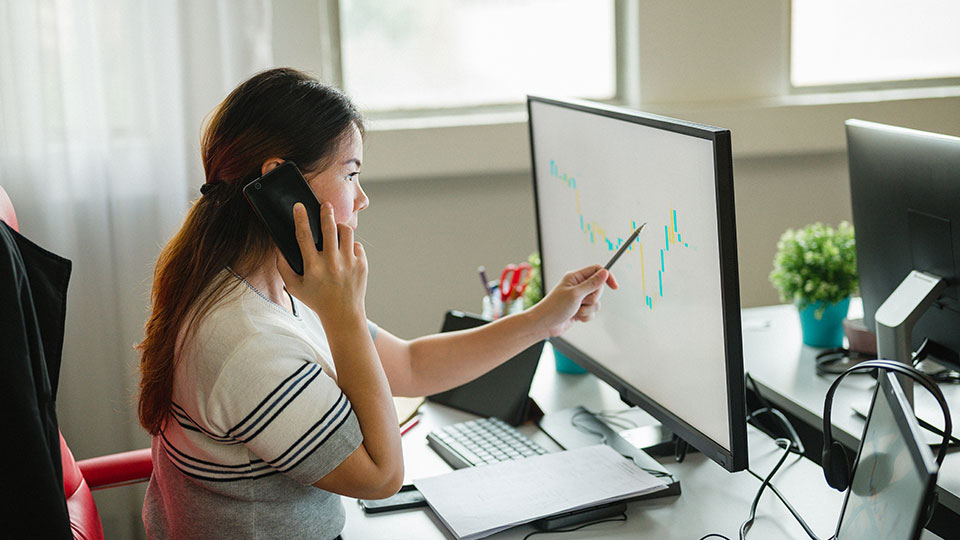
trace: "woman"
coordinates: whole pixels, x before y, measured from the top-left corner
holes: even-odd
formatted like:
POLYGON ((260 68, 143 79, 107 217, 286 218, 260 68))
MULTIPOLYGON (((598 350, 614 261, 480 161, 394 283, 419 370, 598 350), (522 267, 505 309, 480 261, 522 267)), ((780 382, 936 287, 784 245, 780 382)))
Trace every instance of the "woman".
POLYGON ((142 516, 150 538, 336 538, 345 518, 338 494, 361 498, 383 498, 396 492, 403 482, 403 456, 391 395, 421 396, 436 393, 475 378, 539 340, 559 334, 576 321, 588 321, 598 309, 602 285, 617 286, 611 274, 595 265, 569 274, 535 307, 474 330, 402 340, 366 320, 364 304, 367 270, 363 246, 353 241, 358 215, 370 203, 359 183, 363 128, 359 113, 343 94, 289 68, 259 73, 237 87, 214 112, 201 139, 206 183, 178 233, 162 251, 155 271, 152 311, 141 348, 140 422, 153 436, 154 473, 147 490, 142 516), (320 222, 326 249, 316 252, 302 204, 294 207, 298 239, 304 259, 304 276, 292 272, 240 192, 244 185, 285 161, 294 160, 323 205, 320 222))

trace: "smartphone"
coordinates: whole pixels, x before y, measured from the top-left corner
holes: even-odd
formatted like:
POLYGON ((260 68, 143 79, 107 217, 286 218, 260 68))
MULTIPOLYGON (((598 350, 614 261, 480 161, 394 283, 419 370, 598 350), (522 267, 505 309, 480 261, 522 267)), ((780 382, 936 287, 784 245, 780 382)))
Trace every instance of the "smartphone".
POLYGON ((402 486, 398 493, 390 497, 384 499, 372 500, 359 499, 358 502, 366 513, 380 513, 389 511, 421 507, 427 505, 426 499, 416 488, 413 484, 407 484, 402 486))
POLYGON ((321 205, 293 161, 286 161, 247 185, 242 189, 245 197, 267 229, 273 240, 293 270, 301 276, 304 272, 302 255, 296 238, 293 214, 293 205, 297 202, 303 203, 306 209, 314 243, 318 251, 322 251, 323 240, 320 228, 320 213, 321 205))

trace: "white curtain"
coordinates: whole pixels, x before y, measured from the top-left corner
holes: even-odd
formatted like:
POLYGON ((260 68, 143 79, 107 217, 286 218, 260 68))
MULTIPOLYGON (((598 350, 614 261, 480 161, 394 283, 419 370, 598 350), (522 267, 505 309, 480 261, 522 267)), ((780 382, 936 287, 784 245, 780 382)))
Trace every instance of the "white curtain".
MULTIPOLYGON (((176 229, 203 178, 199 162, 199 136, 202 117, 237 84, 252 73, 271 66, 271 4, 269 0, 142 1, 138 0, 0 0, 0 182, 14 203, 22 233, 39 244, 74 261, 68 297, 67 327, 58 398, 60 428, 78 459, 145 446, 150 442, 136 422, 137 355, 132 346, 142 339, 153 267, 160 248, 176 229)), ((100 491, 97 498, 107 537, 134 538, 143 535, 138 513, 142 500, 142 488, 100 491)))

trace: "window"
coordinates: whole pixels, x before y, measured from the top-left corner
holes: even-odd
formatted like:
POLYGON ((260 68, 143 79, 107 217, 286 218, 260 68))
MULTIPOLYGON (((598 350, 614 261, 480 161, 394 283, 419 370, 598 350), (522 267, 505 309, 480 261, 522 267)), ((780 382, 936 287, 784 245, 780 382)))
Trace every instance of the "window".
POLYGON ((616 51, 613 0, 586 2, 578 0, 407 0, 387 2, 376 0, 343 0, 339 3, 343 87, 364 110, 443 108, 524 102, 527 93, 559 94, 592 99, 610 99, 616 94, 616 51))
POLYGON ((960 33, 956 30, 960 17, 960 2, 951 0, 792 0, 791 80, 795 87, 942 78, 960 76, 960 33))

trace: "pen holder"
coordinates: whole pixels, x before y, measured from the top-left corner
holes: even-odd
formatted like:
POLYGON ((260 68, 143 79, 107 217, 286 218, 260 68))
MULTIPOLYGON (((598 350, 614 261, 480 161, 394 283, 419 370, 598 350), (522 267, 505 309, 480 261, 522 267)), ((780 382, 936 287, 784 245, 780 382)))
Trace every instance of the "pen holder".
POLYGON ((481 317, 488 320, 498 319, 501 315, 502 311, 502 304, 499 296, 494 290, 494 294, 482 297, 482 302, 481 317))
POLYGON ((494 294, 482 297, 482 303, 481 316, 486 319, 490 320, 494 320, 506 315, 518 313, 523 310, 523 298, 509 302, 505 306, 501 300, 498 291, 494 290, 494 294))

